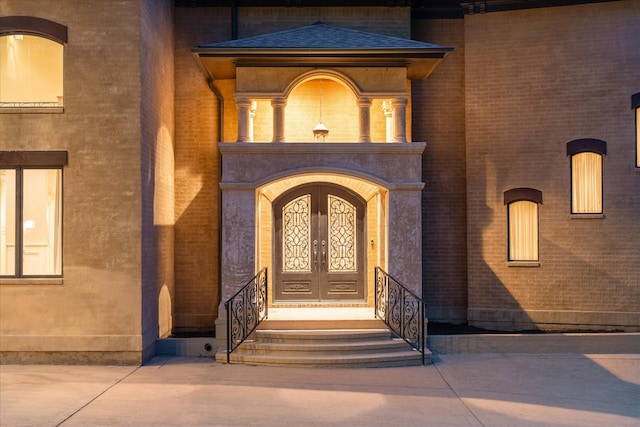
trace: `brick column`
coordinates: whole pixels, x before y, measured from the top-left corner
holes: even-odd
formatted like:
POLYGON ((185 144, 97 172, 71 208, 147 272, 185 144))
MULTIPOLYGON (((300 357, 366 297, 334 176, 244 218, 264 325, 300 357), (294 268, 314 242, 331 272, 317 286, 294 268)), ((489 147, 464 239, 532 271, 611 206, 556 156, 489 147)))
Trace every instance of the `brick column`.
POLYGON ((372 103, 370 98, 360 98, 358 99, 359 115, 359 133, 360 131, 359 140, 361 142, 371 142, 370 133, 370 108, 372 103))
POLYGON ((286 98, 274 98, 271 102, 273 110, 273 142, 285 142, 285 128, 284 124, 285 120, 285 109, 287 101, 286 98))

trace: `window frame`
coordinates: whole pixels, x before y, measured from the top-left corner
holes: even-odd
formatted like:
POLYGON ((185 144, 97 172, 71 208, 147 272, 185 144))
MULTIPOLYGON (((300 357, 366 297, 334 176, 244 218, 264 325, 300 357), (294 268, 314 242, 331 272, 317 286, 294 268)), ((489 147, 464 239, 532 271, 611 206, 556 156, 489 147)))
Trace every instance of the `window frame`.
POLYGON ((0 283, 7 282, 11 283, 15 281, 39 279, 59 279, 63 278, 64 259, 64 170, 68 162, 68 151, 17 151, 7 152, 0 151, 0 170, 15 170, 16 174, 15 191, 15 234, 15 270, 13 275, 0 275, 0 283), (61 249, 60 258, 60 274, 25 275, 23 272, 24 252, 23 208, 24 170, 60 170, 60 186, 62 190, 60 196, 60 245, 61 249))
POLYGON ((507 217, 507 261, 509 266, 540 267, 540 221, 539 206, 543 204, 542 191, 533 188, 521 187, 511 189, 504 192, 504 205, 508 208, 506 209, 507 217), (510 210, 511 205, 518 202, 530 202, 536 204, 536 225, 537 229, 536 242, 536 260, 527 260, 511 259, 511 250, 512 246, 511 237, 512 220, 510 210))
POLYGON ((638 172, 640 169, 640 92, 635 94, 631 98, 631 107, 634 112, 635 124, 635 133, 634 137, 635 141, 635 166, 638 172))
MULTIPOLYGON (((15 35, 26 35, 40 37, 47 39, 60 44, 63 46, 63 59, 62 83, 63 91, 62 96, 64 100, 64 48, 68 42, 68 31, 66 26, 46 19, 29 16, 4 16, 0 18, 0 37, 15 35)), ((8 106, 4 107, 0 106, 0 114, 5 113, 64 113, 64 103, 62 100, 62 105, 54 106, 8 106)))
POLYGON ((604 218, 604 157, 607 153, 606 142, 602 140, 589 138, 583 138, 574 140, 567 143, 567 155, 569 158, 570 180, 570 197, 569 204, 570 210, 570 216, 578 218, 604 218), (575 212, 573 204, 574 193, 573 164, 573 157, 583 153, 593 153, 601 156, 600 169, 600 206, 601 208, 599 212, 575 212))

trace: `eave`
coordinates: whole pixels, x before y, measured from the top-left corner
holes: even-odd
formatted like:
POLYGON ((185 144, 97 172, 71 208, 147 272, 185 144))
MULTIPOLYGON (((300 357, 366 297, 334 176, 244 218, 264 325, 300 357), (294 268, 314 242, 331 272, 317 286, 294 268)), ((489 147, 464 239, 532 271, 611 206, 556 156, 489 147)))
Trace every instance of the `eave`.
POLYGON ((454 49, 450 47, 440 47, 432 49, 401 49, 397 50, 383 49, 235 49, 199 47, 192 49, 194 56, 208 77, 214 80, 234 79, 236 67, 407 67, 407 77, 412 80, 421 80, 427 78, 438 66, 447 53, 454 49))

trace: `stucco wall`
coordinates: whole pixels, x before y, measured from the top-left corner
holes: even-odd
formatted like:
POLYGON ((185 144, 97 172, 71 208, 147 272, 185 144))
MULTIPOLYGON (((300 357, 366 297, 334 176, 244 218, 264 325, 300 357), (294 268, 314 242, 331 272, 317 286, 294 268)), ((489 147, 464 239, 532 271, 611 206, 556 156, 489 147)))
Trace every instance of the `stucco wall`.
POLYGON ((3 150, 68 150, 68 166, 64 168, 63 213, 63 282, 59 284, 4 280, 0 286, 0 338, 3 362, 19 359, 23 363, 40 360, 69 362, 139 363, 141 352, 141 267, 140 120, 140 53, 140 10, 139 5, 128 0, 105 0, 98 8, 94 2, 0 0, 2 15, 26 15, 52 20, 68 27, 68 43, 64 49, 64 112, 56 114, 0 114, 0 145, 3 150))
POLYGON ((469 321, 477 325, 507 328, 531 327, 533 322, 548 328, 574 328, 578 322, 585 328, 639 329, 639 323, 640 231, 640 175, 634 167, 634 118, 629 98, 640 89, 640 76, 640 3, 633 1, 617 2, 465 16, 465 58, 468 231, 469 321), (578 219, 570 216, 570 161, 566 153, 566 143, 577 138, 597 138, 607 142, 607 154, 604 158, 604 218, 578 219), (543 192, 543 204, 539 206, 539 267, 508 267, 507 262, 507 219, 502 192, 515 187, 532 187, 543 192))

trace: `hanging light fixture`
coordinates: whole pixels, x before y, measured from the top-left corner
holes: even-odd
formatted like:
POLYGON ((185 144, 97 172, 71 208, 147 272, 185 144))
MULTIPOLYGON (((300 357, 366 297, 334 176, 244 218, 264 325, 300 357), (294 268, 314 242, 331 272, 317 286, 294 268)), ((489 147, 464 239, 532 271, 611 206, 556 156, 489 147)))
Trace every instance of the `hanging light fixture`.
POLYGON ((329 132, 329 130, 322 122, 322 79, 319 80, 320 86, 320 91, 319 114, 319 123, 314 127, 313 132, 315 142, 325 142, 329 132))

